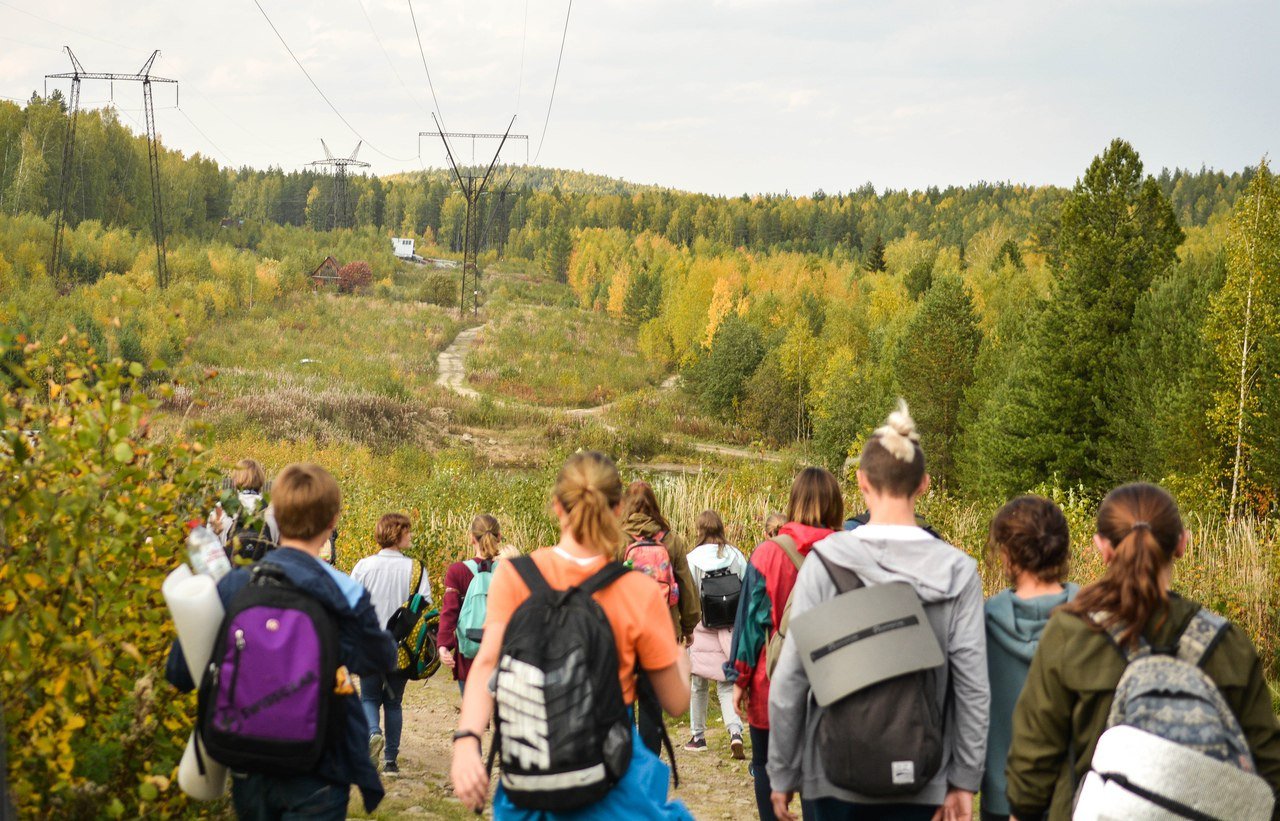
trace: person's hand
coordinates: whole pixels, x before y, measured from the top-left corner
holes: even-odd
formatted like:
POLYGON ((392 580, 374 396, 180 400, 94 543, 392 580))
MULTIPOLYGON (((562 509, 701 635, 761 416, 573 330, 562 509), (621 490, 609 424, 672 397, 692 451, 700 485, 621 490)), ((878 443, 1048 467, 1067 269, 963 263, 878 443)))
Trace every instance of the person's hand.
POLYGON ((481 756, 480 744, 475 738, 465 737, 454 742, 451 770, 451 779, 456 797, 469 809, 478 813, 483 809, 488 798, 489 778, 487 770, 481 756))
POLYGON ((774 791, 771 794, 771 801, 774 814, 779 821, 796 821, 796 817, 790 810, 789 806, 794 797, 795 793, 791 791, 784 792, 774 791))
POLYGON ((741 684, 735 681, 733 689, 733 703, 735 711, 740 717, 746 714, 748 698, 748 690, 741 684))
POLYGON ((973 793, 962 789, 950 788, 947 793, 942 806, 938 808, 933 817, 932 821, 971 821, 973 814, 973 793))
POLYGON ((450 669, 454 669, 456 664, 456 659, 450 650, 444 647, 440 647, 438 648, 441 664, 450 669))
POLYGON ((225 515, 224 511, 220 503, 214 507, 214 509, 209 518, 211 528, 216 532, 221 532, 225 515))

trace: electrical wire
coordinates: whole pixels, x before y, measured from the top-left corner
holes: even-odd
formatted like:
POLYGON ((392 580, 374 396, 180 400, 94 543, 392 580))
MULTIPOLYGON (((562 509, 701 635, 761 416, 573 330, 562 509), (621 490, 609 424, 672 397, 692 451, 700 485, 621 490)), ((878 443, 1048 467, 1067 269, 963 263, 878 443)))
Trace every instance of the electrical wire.
POLYGON ((537 149, 534 155, 533 164, 537 163, 545 138, 553 104, 561 66, 573 0, 569 0, 567 8, 564 29, 550 98, 548 104, 544 125, 537 149))
POLYGON ((416 39, 429 87, 440 123, 440 131, 446 131, 443 115, 429 70, 415 14, 413 8, 413 4, 412 0, 407 0, 416 39))
POLYGON ((516 114, 518 116, 522 99, 522 86, 525 61, 527 39, 528 21, 529 0, 525 0, 524 19, 522 38, 522 44, 518 77, 517 91, 516 114))
POLYGON ((380 149, 361 134, 343 115, 319 86, 289 46, 276 26, 258 0, 253 1, 281 43, 315 90, 347 128, 364 143, 377 153, 388 159, 399 162, 407 162, 414 159, 398 157, 388 154, 380 149))
POLYGON ((407 85, 398 71, 375 28, 362 0, 355 0, 360 8, 363 16, 388 65, 402 87, 410 96, 425 112, 429 113, 429 109, 407 85))
POLYGON ((234 167, 236 164, 223 149, 206 134, 189 116, 181 107, 177 107, 178 111, 197 132, 234 167))
POLYGON ((130 46, 110 40, 76 29, 54 20, 39 15, 11 3, 0 0, 0 5, 46 23, 76 34, 134 53, 149 53, 149 50, 139 49, 135 46, 130 46))

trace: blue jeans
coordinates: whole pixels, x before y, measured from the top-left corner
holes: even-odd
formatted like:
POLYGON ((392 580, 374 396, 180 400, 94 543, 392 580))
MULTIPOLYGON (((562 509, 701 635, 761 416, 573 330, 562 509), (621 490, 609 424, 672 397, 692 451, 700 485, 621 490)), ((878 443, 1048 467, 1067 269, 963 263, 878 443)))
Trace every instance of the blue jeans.
POLYGON ((767 772, 769 730, 749 726, 751 745, 751 763, 749 768, 754 780, 754 789, 759 817, 762 821, 777 821, 772 806, 770 781, 767 772))
POLYGON ((311 775, 277 777, 258 774, 232 774, 232 799, 237 818, 241 821, 341 821, 346 818, 350 789, 349 785, 339 785, 311 775))
POLYGON ((389 762, 396 762, 402 731, 402 699, 408 680, 403 674, 383 675, 368 675, 361 677, 361 703, 364 710, 369 731, 371 735, 380 731, 380 707, 385 716, 385 740, 384 759, 389 762))

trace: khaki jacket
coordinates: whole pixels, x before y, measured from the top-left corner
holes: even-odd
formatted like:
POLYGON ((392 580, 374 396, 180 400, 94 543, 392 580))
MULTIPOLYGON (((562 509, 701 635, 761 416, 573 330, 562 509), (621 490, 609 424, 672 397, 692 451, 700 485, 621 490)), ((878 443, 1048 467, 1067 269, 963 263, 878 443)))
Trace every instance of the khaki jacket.
MULTIPOLYGON (((1079 616, 1059 611, 1052 616, 1043 633, 1023 691, 1014 712, 1012 742, 1007 764, 1008 796, 1014 815, 1022 821, 1041 818, 1047 812, 1050 820, 1069 819, 1075 787, 1087 774, 1098 738, 1104 731, 1115 691, 1126 661, 1107 634, 1095 631, 1079 616)), ((1202 667, 1217 685, 1244 730, 1260 773, 1275 790, 1280 787, 1280 731, 1257 653, 1245 634, 1232 624, 1202 667)), ((1171 593, 1167 618, 1158 626, 1145 634, 1152 646, 1170 646, 1201 605, 1171 593)), ((1273 818, 1280 821, 1280 802, 1273 818)))
MULTIPOLYGON (((662 541, 670 556, 672 569, 679 588, 678 604, 670 609, 677 641, 692 637, 694 629, 701 620, 700 601, 687 560, 687 543, 675 530, 669 530, 662 541)), ((664 529, 647 515, 633 513, 623 521, 622 526, 629 540, 654 536, 664 529)))

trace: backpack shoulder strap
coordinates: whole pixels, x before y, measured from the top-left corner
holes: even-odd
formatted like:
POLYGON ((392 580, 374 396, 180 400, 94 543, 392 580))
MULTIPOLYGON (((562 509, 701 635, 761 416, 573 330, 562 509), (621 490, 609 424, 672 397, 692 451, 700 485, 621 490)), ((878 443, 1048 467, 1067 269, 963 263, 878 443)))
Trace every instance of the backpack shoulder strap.
POLYGON ((426 573, 424 564, 420 561, 415 562, 417 572, 415 577, 411 579, 411 588, 408 595, 410 599, 420 591, 426 573))
POLYGON ((592 576, 578 586, 578 589, 589 595, 599 592, 630 571, 625 565, 617 561, 610 561, 592 576))
POLYGON ((776 544, 787 554, 797 570, 799 570, 805 558, 799 553, 796 543, 792 537, 784 534, 779 534, 771 540, 776 544))
POLYGON ((837 588, 837 594, 842 594, 866 586, 857 573, 850 569, 837 564, 823 555, 821 551, 815 550, 810 552, 817 557, 829 574, 837 588))
POLYGON ((463 563, 471 572, 474 578, 480 572, 478 563, 473 559, 467 559, 463 563))
POLYGON ((1139 635, 1136 646, 1126 646, 1121 640, 1121 636, 1128 625, 1124 622, 1118 622, 1105 629, 1100 627, 1110 615, 1108 611, 1097 611, 1089 614, 1088 619, 1105 632, 1115 648, 1125 660, 1128 665, 1139 659, 1152 653, 1152 649, 1145 636, 1139 635))
POLYGON ((530 556, 525 555, 512 559, 512 565, 518 573, 529 589, 531 594, 546 593, 554 592, 530 556))
POLYGON ((1226 632, 1229 622, 1226 618, 1202 607, 1192 618, 1184 629, 1178 641, 1177 650, 1177 657, 1181 660, 1198 667, 1202 666, 1226 632))

